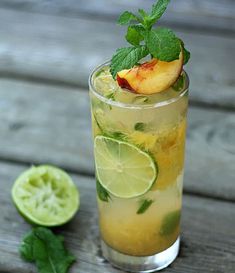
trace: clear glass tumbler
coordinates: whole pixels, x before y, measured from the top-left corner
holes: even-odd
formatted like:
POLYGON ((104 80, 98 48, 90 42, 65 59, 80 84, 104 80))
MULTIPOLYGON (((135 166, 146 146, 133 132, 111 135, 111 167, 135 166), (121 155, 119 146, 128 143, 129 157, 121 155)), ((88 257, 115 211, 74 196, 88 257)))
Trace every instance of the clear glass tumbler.
POLYGON ((188 94, 189 81, 186 73, 182 71, 181 78, 176 86, 158 94, 147 96, 135 94, 119 88, 108 72, 109 63, 105 63, 94 70, 89 79, 95 160, 96 170, 97 195, 102 252, 104 257, 115 266, 131 272, 152 272, 167 267, 177 257, 180 243, 180 223, 182 199, 186 126, 187 122, 188 94))

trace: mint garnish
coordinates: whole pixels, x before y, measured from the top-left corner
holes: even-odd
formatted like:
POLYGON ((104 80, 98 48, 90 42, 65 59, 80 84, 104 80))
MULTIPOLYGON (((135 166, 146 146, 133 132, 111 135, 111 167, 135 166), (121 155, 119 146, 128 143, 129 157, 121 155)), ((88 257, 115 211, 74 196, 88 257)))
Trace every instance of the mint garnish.
POLYGON ((141 43, 140 42, 144 40, 144 36, 142 35, 139 27, 137 26, 129 26, 127 32, 126 36, 125 37, 127 41, 131 44, 135 46, 137 46, 141 43))
POLYGON ((189 51, 184 47, 184 43, 183 45, 183 51, 184 61, 184 65, 188 63, 189 60, 191 55, 189 51))
POLYGON ((131 47, 118 48, 111 61, 110 71, 114 79, 115 79, 118 72, 124 69, 129 69, 136 65, 142 59, 148 55, 151 55, 151 58, 156 58, 162 61, 169 62, 178 59, 182 49, 183 52, 184 60, 184 64, 186 64, 190 58, 190 54, 184 47, 184 43, 175 35, 173 31, 167 28, 153 28, 154 24, 159 20, 164 13, 170 1, 171 0, 158 0, 152 7, 151 12, 149 13, 142 9, 138 9, 138 15, 128 11, 122 13, 117 22, 121 25, 128 25, 127 33, 125 37, 128 43, 132 45, 131 47))
POLYGON ((150 54, 155 58, 156 58, 162 61, 166 61, 169 62, 174 60, 179 59, 179 55, 181 51, 181 43, 180 41, 173 32, 172 30, 165 28, 156 28, 158 29, 148 31, 146 34, 145 38, 146 44, 150 54))
POLYGON ((142 214, 151 206, 154 201, 150 199, 146 199, 142 201, 140 206, 137 212, 137 214, 142 214))
POLYGON ((55 235, 52 231, 46 228, 40 227, 35 228, 24 237, 19 250, 22 258, 29 262, 34 262, 36 265, 39 273, 66 273, 71 265, 75 261, 75 257, 68 252, 65 248, 63 242, 63 237, 55 235))
POLYGON ((128 24, 133 21, 137 21, 141 22, 141 19, 139 17, 132 13, 128 11, 125 11, 125 12, 121 14, 118 20, 118 22, 120 25, 124 25, 128 24))
POLYGON ((124 69, 128 69, 133 67, 137 62, 143 58, 148 55, 149 52, 148 51, 146 47, 147 46, 134 46, 132 47, 122 48, 118 49, 116 53, 112 58, 110 69, 110 71, 113 77, 116 77, 116 74, 120 71, 124 69))

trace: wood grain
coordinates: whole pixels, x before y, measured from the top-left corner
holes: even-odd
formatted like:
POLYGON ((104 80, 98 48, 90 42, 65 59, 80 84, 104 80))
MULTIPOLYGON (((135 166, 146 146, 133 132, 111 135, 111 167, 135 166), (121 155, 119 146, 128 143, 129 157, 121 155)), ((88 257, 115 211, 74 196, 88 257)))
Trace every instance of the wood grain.
MULTIPOLYGON (((224 34, 226 33, 231 35, 231 31, 235 35, 235 16, 234 14, 235 4, 233 0, 226 0, 222 1, 218 0, 199 0, 195 1, 191 0, 178 0, 171 2, 166 13, 161 20, 164 24, 176 26, 185 29, 196 29, 202 31, 217 32, 219 31, 224 34)), ((68 1, 58 0, 51 1, 43 0, 39 1, 35 0, 1 0, 0 7, 25 11, 36 12, 66 16, 70 17, 73 16, 88 16, 98 18, 104 20, 108 19, 112 20, 116 19, 121 12, 125 10, 130 10, 134 11, 140 8, 144 8, 148 10, 154 2, 153 0, 137 0, 133 1, 119 0, 78 0, 66 0, 68 1)))
MULTIPOLYGON (((163 272, 186 273, 210 272, 221 273, 232 273, 235 265, 235 204, 185 195, 184 198, 182 228, 182 245, 180 255, 173 265, 163 272)), ((93 179, 87 178, 81 176, 73 175, 73 178, 80 190, 81 196, 81 206, 80 210, 74 219, 68 224, 54 231, 64 234, 66 244, 77 258, 77 262, 72 268, 71 273, 90 273, 94 272, 101 273, 119 273, 124 272, 113 268, 102 258, 99 243, 99 239, 97 223, 96 201, 95 194, 95 183, 93 179)), ((0 271, 5 273, 9 272, 14 273, 32 273, 36 272, 35 268, 30 264, 22 261, 18 254, 18 247, 22 237, 30 228, 19 215, 11 202, 10 191, 12 184, 15 179, 26 167, 12 164, 0 163, 0 179, 1 183, 0 200, 1 211, 0 218, 0 271)))
MULTIPOLYGON (((95 66, 110 58, 117 47, 125 45, 123 39, 124 29, 111 23, 78 18, 68 18, 3 10, 0 10, 0 35, 1 39, 0 44, 0 75, 10 77, 22 77, 33 80, 41 80, 59 84, 68 84, 75 87, 80 86, 87 87, 87 83, 88 75, 95 66)), ((235 109, 235 98, 234 63, 232 58, 235 47, 235 39, 222 37, 214 35, 203 35, 194 33, 182 32, 178 32, 192 53, 192 59, 186 69, 189 73, 191 81, 191 98, 193 101, 210 105, 235 109)))
MULTIPOLYGON (((94 174, 90 119, 90 114, 88 92, 84 91, 65 88, 34 84, 16 81, 15 82, 1 79, 0 84, 0 137, 1 141, 0 152, 0 157, 4 159, 37 164, 42 163, 52 163, 77 172, 92 175, 94 174)), ((228 200, 235 200, 234 182, 235 178, 235 113, 191 107, 189 113, 189 124, 186 159, 185 190, 187 192, 216 197, 228 200)))

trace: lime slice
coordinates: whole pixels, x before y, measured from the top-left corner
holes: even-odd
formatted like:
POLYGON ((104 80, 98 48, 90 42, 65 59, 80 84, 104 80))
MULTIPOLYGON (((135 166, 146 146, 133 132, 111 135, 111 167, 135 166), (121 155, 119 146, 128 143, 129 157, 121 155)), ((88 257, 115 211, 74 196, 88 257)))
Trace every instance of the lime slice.
POLYGON ((12 189, 12 197, 15 204, 22 216, 34 224, 45 226, 59 226, 69 221, 75 214, 79 207, 79 192, 68 174, 58 168, 44 165, 43 166, 33 167, 22 173, 16 180, 12 189))
POLYGON ((105 189, 116 197, 125 198, 130 198, 142 195, 150 189, 157 177, 157 168, 156 164, 149 154, 126 142, 103 136, 97 136, 94 141, 96 169, 97 177, 100 183, 105 189))

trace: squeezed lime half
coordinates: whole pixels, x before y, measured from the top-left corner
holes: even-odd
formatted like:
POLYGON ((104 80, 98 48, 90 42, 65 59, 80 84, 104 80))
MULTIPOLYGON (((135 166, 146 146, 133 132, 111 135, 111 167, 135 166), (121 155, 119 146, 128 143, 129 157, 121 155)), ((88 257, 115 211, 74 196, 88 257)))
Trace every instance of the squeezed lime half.
POLYGON ((104 136, 96 136, 94 143, 94 148, 97 178, 102 186, 109 192, 115 196, 121 198, 130 198, 142 195, 150 190, 157 177, 157 166, 151 156, 137 147, 129 143, 104 136))
POLYGON ((69 175, 61 169, 51 166, 43 165, 42 166, 32 167, 21 174, 16 180, 12 189, 12 200, 23 217, 34 224, 44 226, 57 226, 67 223, 75 214, 79 207, 79 192, 69 175))

